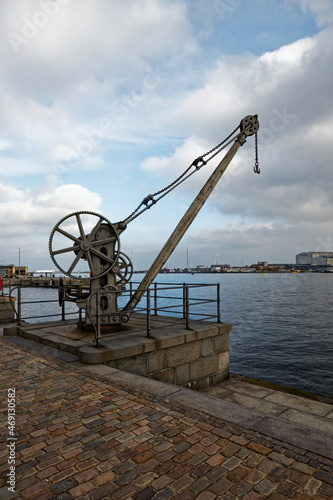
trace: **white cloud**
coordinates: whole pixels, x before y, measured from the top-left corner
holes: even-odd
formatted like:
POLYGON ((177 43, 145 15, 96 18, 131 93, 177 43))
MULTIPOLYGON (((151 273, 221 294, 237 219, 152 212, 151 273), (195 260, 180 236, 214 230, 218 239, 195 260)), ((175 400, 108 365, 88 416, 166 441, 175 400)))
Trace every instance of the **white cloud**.
POLYGON ((79 185, 67 185, 55 186, 54 178, 50 175, 48 185, 44 187, 37 187, 33 189, 20 189, 8 185, 0 184, 0 232, 5 243, 1 250, 1 260, 18 265, 18 247, 20 247, 21 257, 21 264, 29 266, 29 271, 43 268, 54 269, 54 265, 51 261, 48 252, 48 242, 50 234, 55 224, 63 217, 74 211, 99 211, 101 202, 101 196, 79 185))
MULTIPOLYGON (((143 134, 141 117, 135 115, 142 115, 157 88, 163 81, 163 74, 167 74, 182 61, 194 54, 198 49, 187 15, 185 2, 142 0, 113 1, 101 0, 97 3, 92 0, 18 0, 13 1, 4 0, 1 5, 0 30, 3 42, 0 49, 1 65, 0 89, 2 113, 0 119, 0 130, 5 141, 10 142, 14 140, 17 148, 16 156, 33 157, 48 165, 43 172, 59 171, 74 163, 87 170, 104 166, 105 144, 110 145, 125 141, 138 143, 138 129, 143 134)), ((4 175, 8 175, 12 153, 3 160, 4 175)), ((16 175, 28 174, 27 169, 20 170, 17 166, 16 175)), ((32 167, 32 171, 42 172, 42 165, 32 167)))
MULTIPOLYGON (((309 203, 314 202, 313 216, 317 216, 318 196, 326 201, 319 204, 322 208, 331 199, 332 179, 329 166, 333 151, 333 147, 329 137, 332 126, 333 114, 328 104, 332 98, 331 71, 323 72, 321 79, 313 72, 312 53, 316 54, 315 67, 332 67, 333 32, 327 32, 312 39, 301 40, 260 57, 244 56, 241 61, 233 57, 224 58, 217 63, 216 68, 207 74, 203 88, 190 92, 174 119, 180 121, 195 134, 181 145, 171 157, 151 158, 144 162, 143 168, 172 178, 176 173, 173 165, 177 165, 178 173, 187 165, 185 158, 195 158, 199 151, 203 152, 223 138, 216 132, 224 130, 225 137, 243 117, 250 111, 259 113, 260 128, 259 133, 259 151, 262 174, 260 179, 250 178, 251 166, 254 162, 253 137, 249 139, 228 170, 229 179, 228 186, 224 191, 222 179, 219 194, 223 190, 224 201, 219 195, 215 195, 216 203, 222 204, 223 210, 243 216, 253 204, 258 209, 250 211, 258 217, 265 217, 264 203, 259 201, 264 198, 269 204, 269 217, 275 210, 276 217, 293 217, 293 213, 287 213, 285 206, 293 207, 293 211, 303 218, 308 218, 310 210, 298 209, 298 199, 305 195, 309 203), (308 90, 303 100, 304 85, 308 90)), ((199 187, 202 180, 193 176, 193 181, 199 187)))
POLYGON ((52 228, 57 221, 68 213, 79 210, 95 211, 99 209, 101 202, 100 196, 96 193, 91 192, 79 185, 69 185, 41 187, 23 190, 1 184, 0 189, 0 230, 2 235, 30 235, 34 232, 41 233, 47 235, 51 232, 52 228))
POLYGON ((315 16, 317 24, 321 27, 329 25, 333 22, 333 6, 331 0, 292 0, 295 2, 299 3, 301 7, 304 12, 308 11, 312 12, 315 16))

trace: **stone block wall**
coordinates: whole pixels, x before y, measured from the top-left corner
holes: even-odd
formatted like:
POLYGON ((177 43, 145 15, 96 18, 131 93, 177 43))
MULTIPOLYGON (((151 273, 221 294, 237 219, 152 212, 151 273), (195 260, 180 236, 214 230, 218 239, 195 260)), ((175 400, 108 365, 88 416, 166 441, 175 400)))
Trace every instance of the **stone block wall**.
POLYGON ((178 332, 175 336, 169 335, 163 338, 163 334, 157 339, 149 339, 150 342, 145 343, 145 348, 135 353, 127 346, 126 352, 122 349, 121 355, 117 356, 115 349, 113 353, 113 358, 104 363, 114 368, 161 381, 198 390, 215 384, 229 378, 229 333, 232 329, 232 325, 223 323, 204 323, 200 327, 196 330, 178 332))
MULTIPOLYGON (((13 307, 10 302, 10 298, 7 296, 1 296, 0 299, 0 323, 6 324, 14 321, 14 311, 13 307)), ((12 301, 15 305, 16 298, 12 296, 12 301)))

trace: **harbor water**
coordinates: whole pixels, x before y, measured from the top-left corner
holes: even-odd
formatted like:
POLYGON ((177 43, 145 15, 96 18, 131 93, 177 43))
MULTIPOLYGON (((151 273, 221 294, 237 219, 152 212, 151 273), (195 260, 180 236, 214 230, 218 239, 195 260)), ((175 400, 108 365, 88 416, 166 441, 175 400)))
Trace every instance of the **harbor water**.
MULTIPOLYGON (((233 329, 230 335, 230 372, 328 396, 333 397, 333 273, 253 273, 223 273, 225 274, 163 275, 163 281, 185 281, 189 283, 221 283, 221 321, 233 323, 233 329)), ((201 292, 212 293, 212 290, 203 288, 201 292)))
MULTIPOLYGON (((328 396, 333 397, 333 273, 273 273, 269 274, 235 273, 218 274, 160 274, 156 281, 166 283, 221 283, 221 320, 233 324, 233 330, 230 336, 230 372, 328 396)), ((44 288, 27 288, 22 291, 22 301, 55 300, 50 304, 27 304, 23 306, 23 316, 31 315, 61 313, 57 300, 58 294, 57 290, 44 288)), ((200 289, 201 296, 214 299, 215 288, 210 287, 200 289)), ((76 304, 69 303, 66 309, 76 311, 76 304)), ((216 307, 212 303, 204 306, 206 313, 209 307, 216 307)), ((136 280, 140 281, 143 275, 136 275, 136 280)), ((36 322, 32 319, 28 322, 36 322)))

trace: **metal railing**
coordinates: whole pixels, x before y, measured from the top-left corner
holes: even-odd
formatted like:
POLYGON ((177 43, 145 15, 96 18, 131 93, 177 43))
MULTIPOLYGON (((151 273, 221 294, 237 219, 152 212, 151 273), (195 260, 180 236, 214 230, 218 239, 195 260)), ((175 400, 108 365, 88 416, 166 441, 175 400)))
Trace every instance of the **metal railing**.
POLYGON ((13 286, 9 285, 8 289, 10 302, 12 307, 14 311, 14 319, 19 327, 24 322, 28 322, 28 320, 36 319, 51 318, 61 317, 61 320, 66 320, 70 316, 74 316, 81 317, 81 310, 77 309, 77 311, 70 311, 66 310, 65 302, 62 303, 61 308, 61 312, 56 313, 24 315, 22 312, 23 306, 29 305, 46 304, 59 303, 59 299, 37 300, 22 300, 22 288, 27 290, 26 286, 19 285, 13 286), (17 301, 17 305, 15 308, 14 300, 11 299, 15 297, 17 301), (17 298, 12 294, 17 290, 17 298))
MULTIPOLYGON (((154 282, 148 289, 142 289, 134 286, 140 282, 130 282, 128 289, 122 291, 118 299, 118 307, 122 302, 126 303, 133 296, 136 291, 145 291, 144 295, 134 312, 137 313, 142 312, 146 317, 146 324, 145 328, 147 337, 151 337, 151 332, 153 328, 152 319, 157 316, 170 317, 170 315, 184 322, 185 329, 190 329, 190 323, 195 320, 220 322, 220 284, 197 284, 175 283, 158 283, 154 282), (208 293, 208 297, 201 297, 193 296, 193 291, 202 291, 203 289, 210 290, 215 289, 215 293, 208 293), (208 311, 203 310, 203 306, 210 306, 208 311)), ((99 345, 101 337, 101 320, 105 315, 99 313, 94 324, 96 345, 99 345)), ((104 290, 96 293, 102 295, 109 293, 118 293, 113 290, 107 291, 104 290)), ((173 324, 166 321, 165 326, 173 324)), ((98 303, 98 296, 95 301, 98 303)), ((104 333, 103 338, 107 336, 104 333)), ((159 324, 158 328, 162 328, 159 324)))
MULTIPOLYGON (((144 295, 134 312, 144 314, 146 318, 145 329, 147 337, 151 337, 151 332, 153 328, 152 321, 155 316, 163 316, 163 324, 168 325, 167 318, 176 318, 184 323, 185 329, 190 329, 190 322, 198 320, 220 322, 220 284, 155 283, 148 288, 144 290, 144 295)), ((59 303, 58 299, 40 300, 22 300, 21 285, 9 287, 9 297, 17 288, 17 308, 13 305, 18 326, 29 320, 60 317, 64 320, 71 316, 76 315, 82 322, 82 309, 77 308, 75 312, 66 310, 66 301, 62 301, 60 313, 22 315, 22 306, 51 303, 59 303)), ((139 282, 130 282, 127 289, 119 291, 112 289, 103 289, 92 294, 87 301, 87 310, 89 306, 89 300, 95 300, 99 304, 100 295, 117 294, 118 314, 127 314, 122 308, 136 291, 142 291, 138 288, 139 282)), ((95 318, 89 318, 95 333, 96 346, 100 344, 101 334, 101 326, 103 322, 103 317, 108 316, 98 309, 95 318)), ((108 335, 103 334, 103 338, 108 335)))

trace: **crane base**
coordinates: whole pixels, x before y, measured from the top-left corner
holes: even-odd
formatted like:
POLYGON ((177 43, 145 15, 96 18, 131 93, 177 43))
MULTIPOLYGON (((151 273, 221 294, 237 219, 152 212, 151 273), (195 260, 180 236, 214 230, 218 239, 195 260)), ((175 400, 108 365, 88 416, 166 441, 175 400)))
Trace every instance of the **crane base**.
MULTIPOLYGON (((113 323, 111 324, 106 324, 100 325, 100 328, 101 334, 106 334, 115 333, 119 332, 122 328, 122 324, 120 323, 113 323)), ((84 324, 86 325, 80 325, 79 324, 78 329, 85 332, 94 333, 95 335, 95 330, 93 325, 89 324, 84 324)))

